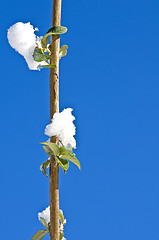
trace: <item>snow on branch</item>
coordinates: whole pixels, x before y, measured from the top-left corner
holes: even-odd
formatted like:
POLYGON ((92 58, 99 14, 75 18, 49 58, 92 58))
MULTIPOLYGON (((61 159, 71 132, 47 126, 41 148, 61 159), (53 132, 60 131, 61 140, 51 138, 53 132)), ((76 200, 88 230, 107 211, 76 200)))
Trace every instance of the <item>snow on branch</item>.
POLYGON ((40 218, 43 218, 47 223, 47 225, 50 221, 50 206, 48 207, 43 211, 38 213, 38 218, 40 221, 40 218))
MULTIPOLYGON (((44 227, 46 228, 44 235, 46 235, 47 231, 49 234, 50 230, 50 206, 48 207, 43 211, 38 213, 38 217, 39 221, 41 221, 44 227)), ((59 210, 59 224, 60 236, 60 240, 66 240, 66 238, 64 236, 64 231, 63 233, 64 227, 64 226, 66 223, 66 219, 64 217, 63 212, 60 208, 59 210)), ((38 234, 39 231, 34 235, 35 237, 37 233, 38 234)), ((40 238, 34 238, 37 239, 42 239, 40 238)), ((39 230, 42 231, 44 230, 39 230)))
MULTIPOLYGON (((56 65, 52 65, 50 64, 51 54, 51 50, 49 42, 49 36, 53 34, 54 35, 58 35, 67 32, 67 28, 62 26, 53 27, 49 29, 45 35, 40 37, 36 36, 34 32, 39 30, 37 29, 39 28, 34 28, 29 22, 27 23, 18 22, 9 28, 7 35, 8 40, 11 47, 21 54, 25 59, 27 63, 29 68, 32 70, 39 70, 42 68, 56 68, 56 65)), ((59 53, 59 60, 62 57, 66 56, 68 47, 67 45, 64 45, 60 48, 59 53)))
POLYGON ((39 70, 38 66, 40 65, 44 65, 46 64, 44 61, 40 62, 35 61, 33 57, 34 50, 38 43, 40 43, 40 38, 36 36, 34 32, 39 30, 37 29, 39 28, 34 28, 29 22, 27 23, 18 22, 9 28, 7 35, 7 36, 9 43, 13 49, 14 49, 20 54, 24 57, 27 63, 29 68, 32 70, 39 70))
POLYGON ((75 118, 72 114, 72 110, 74 109, 68 108, 66 109, 65 109, 60 113, 55 113, 50 124, 46 126, 45 133, 47 135, 50 137, 54 136, 59 135, 59 139, 62 143, 65 146, 70 145, 74 148, 76 148, 76 141, 74 137, 73 137, 75 134, 75 126, 72 122, 76 119, 75 118))

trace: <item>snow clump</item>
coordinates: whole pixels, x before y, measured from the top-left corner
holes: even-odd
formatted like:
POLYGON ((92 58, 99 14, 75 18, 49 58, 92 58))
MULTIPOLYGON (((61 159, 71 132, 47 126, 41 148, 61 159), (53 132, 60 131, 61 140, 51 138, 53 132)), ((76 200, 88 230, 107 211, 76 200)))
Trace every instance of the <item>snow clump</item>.
POLYGON ((7 36, 9 43, 13 49, 14 49, 20 54, 24 57, 27 63, 29 68, 32 70, 39 70, 38 66, 46 64, 45 62, 36 62, 33 57, 33 53, 35 48, 40 40, 40 38, 36 36, 34 32, 39 30, 38 29, 38 28, 33 29, 35 28, 29 23, 31 22, 26 23, 18 22, 9 28, 7 35, 7 36))
MULTIPOLYGON (((38 218, 40 221, 40 218, 46 219, 44 220, 48 223, 46 224, 50 223, 50 206, 49 206, 43 211, 38 213, 38 218)), ((64 219, 64 223, 60 225, 62 225, 61 231, 62 229, 63 231, 63 225, 66 224, 66 219, 64 219)), ((60 208, 59 210, 62 214, 63 216, 63 212, 60 208)))
POLYGON ((72 148, 76 148, 76 141, 74 137, 73 137, 75 134, 75 126, 72 122, 76 119, 75 118, 72 114, 72 110, 74 109, 68 108, 66 109, 65 109, 60 113, 55 113, 52 119, 50 124, 46 126, 45 130, 45 134, 49 136, 50 137, 54 136, 59 135, 59 139, 65 147, 66 146, 71 145, 72 148))
POLYGON ((43 211, 38 213, 38 218, 40 221, 40 218, 46 219, 45 220, 47 223, 47 225, 50 221, 50 206, 48 207, 43 211))

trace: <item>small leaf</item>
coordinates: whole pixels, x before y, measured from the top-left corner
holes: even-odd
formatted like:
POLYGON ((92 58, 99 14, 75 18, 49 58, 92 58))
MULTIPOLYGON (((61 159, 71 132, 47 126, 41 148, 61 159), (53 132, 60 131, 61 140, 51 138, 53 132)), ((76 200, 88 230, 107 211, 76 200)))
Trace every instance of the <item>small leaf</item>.
POLYGON ((34 49, 33 57, 35 61, 39 62, 44 61, 46 61, 51 58, 49 57, 51 56, 45 55, 46 54, 42 51, 43 50, 37 47, 34 49))
POLYGON ((60 231, 60 240, 62 240, 64 235, 64 232, 62 231, 60 231))
POLYGON ((68 150, 64 147, 63 146, 59 148, 59 155, 63 155, 68 154, 68 150))
POLYGON ((81 170, 81 166, 79 161, 78 160, 75 156, 72 156, 68 154, 64 155, 63 155, 59 158, 66 159, 72 162, 76 165, 77 165, 80 170, 81 170))
POLYGON ((73 153, 73 149, 71 145, 72 144, 68 144, 66 147, 67 151, 69 154, 70 155, 74 157, 76 155, 73 153))
POLYGON ((31 239, 32 240, 40 240, 49 232, 46 230, 40 230, 38 231, 37 231, 31 239))
POLYGON ((50 155, 58 156, 59 154, 59 146, 57 144, 50 142, 43 142, 41 143, 45 145, 43 147, 47 154, 50 155))
POLYGON ((41 170, 44 176, 45 174, 48 178, 48 176, 46 169, 50 166, 50 159, 49 159, 43 163, 40 167, 40 172, 41 170))
POLYGON ((59 54, 59 58, 63 57, 67 55, 67 51, 68 47, 67 45, 63 45, 60 49, 59 54))
POLYGON ((64 217, 61 211, 59 211, 59 217, 62 224, 64 224, 64 217))
POLYGON ((50 64, 46 65, 40 65, 40 68, 56 68, 56 65, 53 65, 50 64))
POLYGON ((53 155, 53 151, 50 149, 51 148, 45 145, 43 147, 45 151, 48 155, 53 155))
POLYGON ((55 26, 53 27, 52 27, 49 29, 44 37, 47 35, 48 35, 48 36, 52 34, 55 35, 63 34, 67 32, 67 28, 62 26, 55 26))
POLYGON ((55 26, 51 28, 50 28, 47 32, 43 37, 41 41, 41 42, 45 49, 47 47, 48 41, 50 35, 57 35, 62 34, 67 32, 67 28, 62 26, 55 26))
POLYGON ((45 228, 49 231, 49 227, 45 219, 40 217, 40 220, 45 228))
POLYGON ((72 150, 73 149, 67 149, 68 153, 70 156, 75 157, 75 155, 72 150))
POLYGON ((48 45, 48 40, 50 39, 46 37, 45 39, 44 36, 41 40, 41 44, 44 49, 47 49, 48 45))
POLYGON ((59 158, 58 157, 58 162, 60 167, 63 169, 64 173, 66 173, 69 167, 69 162, 66 160, 59 158))

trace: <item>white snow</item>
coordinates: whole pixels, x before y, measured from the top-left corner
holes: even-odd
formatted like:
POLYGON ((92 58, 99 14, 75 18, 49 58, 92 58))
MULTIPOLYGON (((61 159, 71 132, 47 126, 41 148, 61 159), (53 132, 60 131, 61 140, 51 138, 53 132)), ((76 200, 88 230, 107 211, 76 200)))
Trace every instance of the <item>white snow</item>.
MULTIPOLYGON (((50 221, 50 206, 49 206, 43 211, 38 213, 38 218, 40 221, 40 218, 46 219, 45 220, 47 223, 47 225, 50 221)), ((64 219, 64 224, 61 224, 61 230, 63 230, 63 226, 66 222, 66 219, 64 219)), ((63 212, 60 208, 59 210, 63 215, 63 212)))
POLYGON ((75 134, 75 126, 72 122, 76 119, 75 118, 72 114, 72 110, 74 109, 68 108, 66 109, 65 109, 60 113, 55 113, 50 124, 46 126, 45 130, 45 134, 49 136, 50 137, 54 136, 59 135, 59 140, 64 144, 62 145, 67 146, 69 143, 74 149, 76 146, 76 141, 74 137, 73 137, 75 134))
POLYGON ((47 223, 47 225, 50 221, 50 206, 48 207, 43 211, 40 213, 39 211, 38 216, 39 221, 40 219, 41 218, 45 219, 45 220, 47 223))
POLYGON ((35 28, 29 23, 31 22, 26 23, 18 22, 9 28, 7 35, 7 36, 9 43, 13 49, 14 49, 20 54, 24 57, 27 63, 29 68, 32 70, 39 70, 38 66, 40 65, 44 65, 46 63, 42 62, 36 62, 33 58, 33 53, 36 46, 36 41, 38 42, 40 38, 36 36, 34 32, 39 30, 38 29, 38 28, 33 29, 35 28))

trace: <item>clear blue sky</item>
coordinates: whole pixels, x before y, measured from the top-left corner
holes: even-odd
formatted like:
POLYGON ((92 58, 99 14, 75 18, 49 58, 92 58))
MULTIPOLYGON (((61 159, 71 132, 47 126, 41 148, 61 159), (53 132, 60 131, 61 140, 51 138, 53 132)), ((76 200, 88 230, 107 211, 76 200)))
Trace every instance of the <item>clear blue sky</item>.
MULTIPOLYGON (((65 235, 68 240, 135 240, 159 240, 159 109, 159 0, 151 0, 109 1, 105 0, 97 1, 92 0, 70 1, 63 0, 62 11, 62 25, 68 26, 68 33, 62 36, 61 43, 69 46, 68 55, 60 61, 60 111, 69 106, 73 108, 76 119, 75 123, 77 128, 77 148, 76 153, 82 164, 81 172, 72 164, 66 176, 60 171, 60 206, 64 211, 68 223, 65 228, 65 235)), ((37 213, 49 205, 48 179, 43 176, 39 170, 40 164, 46 160, 46 155, 39 143, 48 139, 44 134, 44 128, 49 122, 49 70, 35 71, 30 71, 27 67, 25 60, 9 46, 6 36, 7 30, 10 26, 19 21, 28 22, 39 28, 39 35, 43 35, 50 28, 51 16, 51 1, 31 1, 10 0, 1 2, 0 29, 1 58, 0 63, 1 84, 0 91, 0 150, 1 167, 0 182, 1 193, 0 202, 0 216, 1 239, 30 240, 33 234, 42 227, 37 218, 37 213)))

